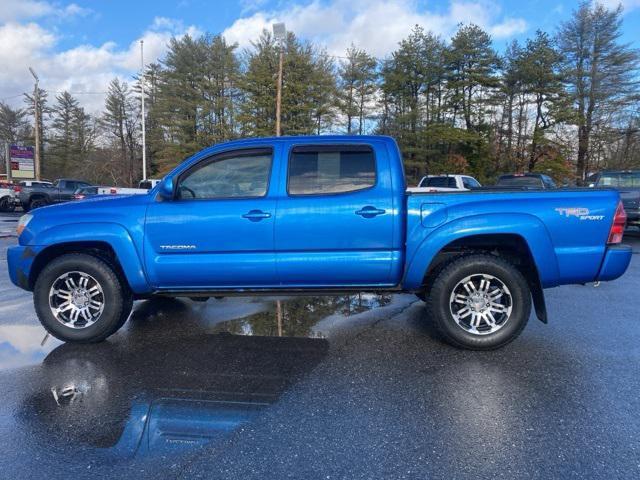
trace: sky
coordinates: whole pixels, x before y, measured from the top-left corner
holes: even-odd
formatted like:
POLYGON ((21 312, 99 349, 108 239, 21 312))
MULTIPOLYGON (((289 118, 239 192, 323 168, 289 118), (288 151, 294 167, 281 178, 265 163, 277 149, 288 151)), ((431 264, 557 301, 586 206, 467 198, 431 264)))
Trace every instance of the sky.
MULTIPOLYGON (((152 0, 77 0, 70 2, 59 0, 0 0, 0 100, 15 106, 22 106, 22 93, 33 89, 33 80, 28 69, 30 65, 40 77, 40 86, 48 91, 51 99, 62 90, 71 91, 92 114, 102 109, 107 84, 115 76, 128 81, 140 70, 140 39, 144 40, 146 64, 163 57, 168 40, 173 36, 196 35, 204 32, 223 33, 228 41, 238 43, 240 49, 250 48, 250 42, 274 22, 282 21, 301 38, 319 44, 331 54, 342 55, 348 46, 353 44, 380 58, 387 56, 416 23, 448 39, 460 23, 476 23, 490 33, 498 50, 513 39, 524 40, 538 29, 554 32, 560 22, 568 18, 579 2, 559 0, 263 0, 152 0)), ((624 8, 623 40, 640 48, 640 0, 621 0, 624 8)), ((616 7, 620 0, 603 0, 604 5, 616 7)))

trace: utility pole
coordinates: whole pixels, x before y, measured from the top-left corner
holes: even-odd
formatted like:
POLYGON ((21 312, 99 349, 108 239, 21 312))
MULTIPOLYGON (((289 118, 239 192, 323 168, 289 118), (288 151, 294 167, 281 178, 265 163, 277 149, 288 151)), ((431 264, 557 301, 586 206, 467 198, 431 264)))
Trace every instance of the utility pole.
POLYGON ((281 108, 282 86, 283 72, 284 50, 284 43, 286 39, 286 28, 284 23, 273 24, 274 37, 279 46, 279 62, 276 95, 276 136, 281 136, 281 108))
POLYGON ((40 117, 40 107, 39 84, 39 78, 31 67, 28 68, 35 80, 34 93, 34 103, 35 131, 34 175, 36 180, 40 180, 41 164, 40 166, 41 158, 41 133, 40 128, 41 124, 40 117))
POLYGON ((145 117, 145 92, 144 88, 145 78, 144 53, 143 48, 143 40, 140 40, 141 58, 141 116, 142 138, 142 170, 143 176, 142 180, 144 181, 147 179, 146 156, 146 140, 145 117))

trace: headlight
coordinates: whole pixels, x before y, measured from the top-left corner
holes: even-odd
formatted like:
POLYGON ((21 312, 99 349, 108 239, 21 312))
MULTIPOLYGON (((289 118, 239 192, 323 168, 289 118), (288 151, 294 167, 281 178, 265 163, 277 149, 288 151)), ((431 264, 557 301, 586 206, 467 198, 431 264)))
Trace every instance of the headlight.
POLYGON ((33 215, 31 214, 26 214, 22 216, 21 216, 18 223, 17 228, 17 233, 18 237, 20 236, 26 227, 33 217, 33 215))

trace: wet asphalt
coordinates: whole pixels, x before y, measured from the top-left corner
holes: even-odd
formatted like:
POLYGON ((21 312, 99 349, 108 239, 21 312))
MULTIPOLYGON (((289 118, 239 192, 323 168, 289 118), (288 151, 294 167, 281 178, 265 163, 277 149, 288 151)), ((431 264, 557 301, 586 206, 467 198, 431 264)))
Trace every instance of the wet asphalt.
MULTIPOLYGON (((222 478, 226 479, 479 478, 640 478, 640 255, 634 255, 629 271, 622 279, 599 286, 567 286, 546 291, 550 322, 547 326, 533 318, 517 341, 496 352, 460 351, 444 344, 425 315, 424 304, 411 295, 356 295, 336 297, 224 298, 201 303, 188 300, 157 299, 138 302, 124 329, 102 344, 84 346, 66 345, 46 335, 35 316, 30 294, 11 286, 4 267, 0 272, 0 478, 222 478)), ((0 216, 0 259, 4 264, 6 247, 16 241, 4 224, 15 225, 16 217, 0 216)), ((640 254, 640 232, 626 238, 640 254)))

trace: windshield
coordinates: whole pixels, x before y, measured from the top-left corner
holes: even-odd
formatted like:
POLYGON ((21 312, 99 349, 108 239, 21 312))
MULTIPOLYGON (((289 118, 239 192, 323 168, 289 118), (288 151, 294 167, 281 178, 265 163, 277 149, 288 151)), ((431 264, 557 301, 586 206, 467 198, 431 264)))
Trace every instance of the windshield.
POLYGON ((497 185, 500 186, 512 186, 535 187, 542 187, 542 182, 539 177, 525 176, 511 176, 509 177, 502 177, 498 180, 497 185))
POLYGON ((597 183, 597 186, 629 187, 640 187, 640 172, 617 172, 615 173, 603 173, 597 183))

